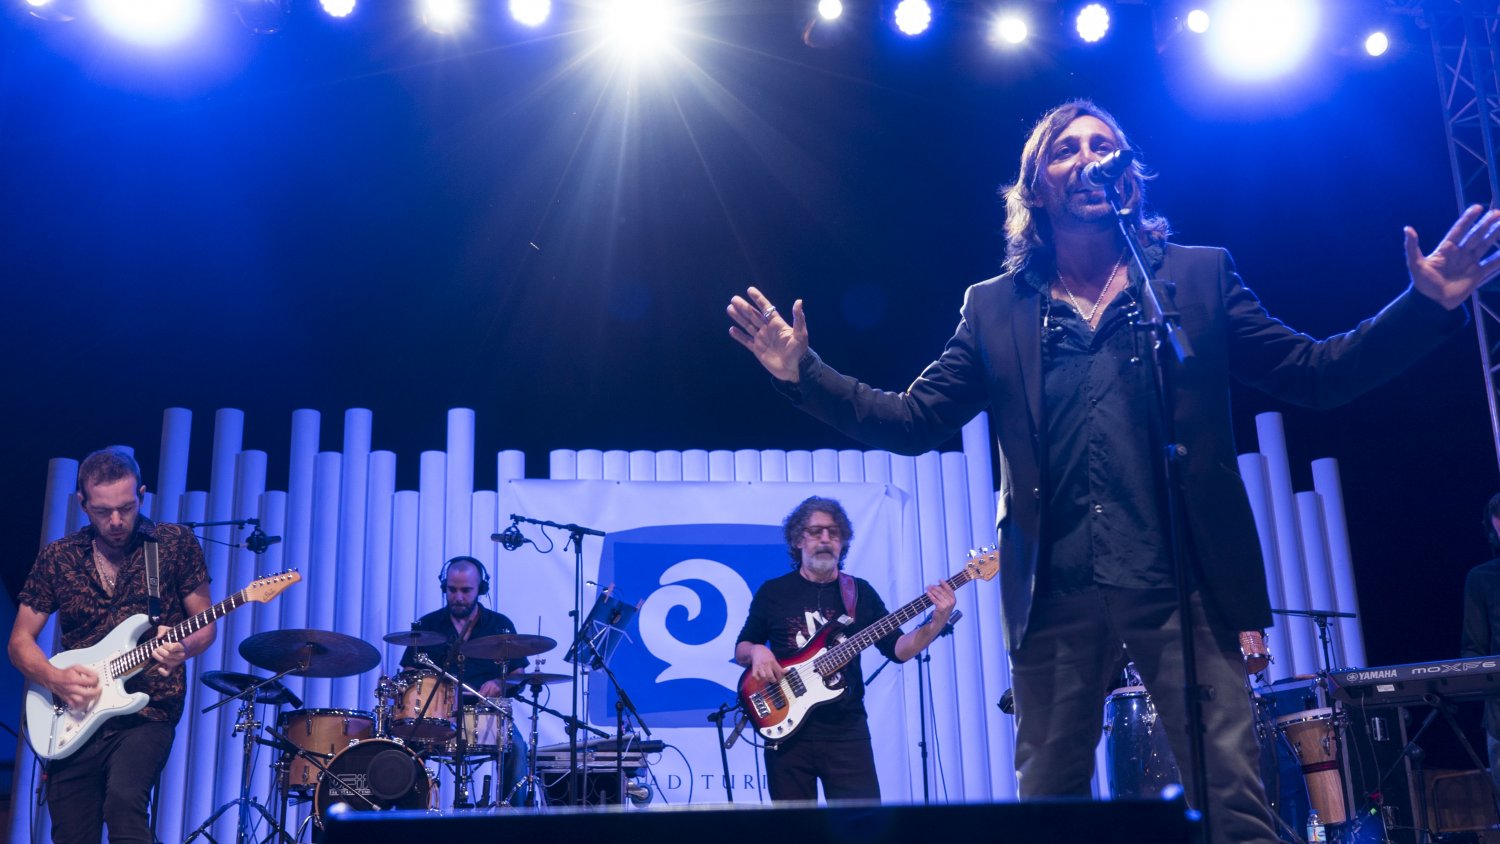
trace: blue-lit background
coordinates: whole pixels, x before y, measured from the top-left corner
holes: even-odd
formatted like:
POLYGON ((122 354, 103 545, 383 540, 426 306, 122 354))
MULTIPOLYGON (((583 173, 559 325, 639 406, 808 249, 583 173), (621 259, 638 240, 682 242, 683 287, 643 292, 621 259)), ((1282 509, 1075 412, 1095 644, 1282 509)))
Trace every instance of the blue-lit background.
MULTIPOLYGON (((532 476, 544 475, 549 448, 848 447, 848 441, 790 408, 727 333, 726 300, 752 282, 783 306, 804 297, 814 345, 831 363, 883 387, 901 388, 942 348, 967 285, 999 270, 1000 184, 1013 177, 1023 135, 1041 111, 1067 97, 1090 96, 1114 112, 1160 174, 1149 194, 1185 242, 1225 245, 1274 315, 1315 336, 1348 329, 1405 286, 1399 228, 1414 225, 1430 249, 1457 212, 1427 34, 1396 17, 1392 51, 1379 60, 1318 45, 1299 69, 1275 83, 1237 84, 1212 73, 1194 40, 1162 34, 1149 6, 1118 6, 1109 36, 1091 47, 1038 22, 1023 50, 998 52, 983 36, 988 10, 966 2, 941 6, 928 34, 909 39, 849 2, 843 34, 803 40, 811 5, 777 0, 695 3, 676 53, 632 67, 556 6, 551 23, 525 32, 491 11, 462 34, 440 38, 416 26, 403 3, 372 3, 336 23, 299 4, 276 36, 251 35, 222 4, 210 4, 200 33, 175 49, 129 47, 86 24, 37 21, 9 3, 0 32, 0 386, 3 393, 4 583, 14 593, 35 553, 46 459, 118 442, 132 443, 153 479, 162 407, 247 409, 246 444, 284 456, 294 408, 375 410, 375 445, 404 455, 441 446, 446 408, 477 409, 480 453, 523 448, 532 476)), ((1252 448, 1254 412, 1285 412, 1295 482, 1310 487, 1307 462, 1326 455, 1340 459, 1370 659, 1381 664, 1445 658, 1457 652, 1460 590, 1466 568, 1486 558, 1479 508, 1499 486, 1473 329, 1383 388, 1335 412, 1307 413, 1242 389, 1234 397, 1242 450, 1252 448)), ((479 460, 476 487, 493 484, 493 462, 479 460)), ((415 462, 398 466, 402 487, 415 484, 415 462)))

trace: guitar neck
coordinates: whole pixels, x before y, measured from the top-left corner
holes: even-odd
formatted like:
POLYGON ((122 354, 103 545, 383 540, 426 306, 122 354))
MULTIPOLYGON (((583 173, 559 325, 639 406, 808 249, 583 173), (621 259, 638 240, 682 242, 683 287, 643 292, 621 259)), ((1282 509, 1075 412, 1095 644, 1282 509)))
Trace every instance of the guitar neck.
MULTIPOLYGON (((898 630, 907 622, 929 609, 933 605, 930 597, 924 592, 921 596, 878 620, 829 650, 814 661, 815 669, 825 677, 839 671, 865 649, 891 633, 898 630)), ((948 586, 956 589, 972 581, 974 576, 966 569, 947 579, 948 586)))
POLYGON ((248 602, 248 590, 242 589, 220 602, 172 627, 164 634, 121 654, 110 661, 108 666, 111 675, 116 678, 125 677, 139 669, 151 660, 151 654, 159 647, 165 644, 181 642, 185 638, 248 602))

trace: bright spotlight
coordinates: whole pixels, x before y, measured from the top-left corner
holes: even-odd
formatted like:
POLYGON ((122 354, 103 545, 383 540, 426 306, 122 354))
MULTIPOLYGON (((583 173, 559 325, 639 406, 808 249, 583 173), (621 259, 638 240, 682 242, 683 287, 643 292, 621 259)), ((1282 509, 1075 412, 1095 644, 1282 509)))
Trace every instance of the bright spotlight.
POLYGON ((1210 19, 1208 13, 1202 9, 1193 9, 1187 14, 1185 22, 1188 30, 1197 34, 1202 34, 1208 31, 1210 23, 1210 19))
POLYGON ((58 22, 74 21, 76 9, 72 3, 61 0, 25 0, 25 5, 30 15, 43 20, 58 22))
POLYGON ((421 21, 432 31, 444 35, 452 34, 466 24, 469 16, 469 9, 465 0, 421 0, 419 5, 421 21))
POLYGON ((1232 77, 1249 80, 1263 80, 1286 73, 1303 58, 1312 43, 1317 25, 1317 13, 1313 3, 1302 0, 1230 0, 1224 4, 1211 34, 1211 55, 1222 73, 1232 77))
POLYGON ((1017 45, 1025 41, 1029 33, 1028 26, 1024 19, 1014 14, 1004 14, 996 20, 992 30, 992 38, 1007 44, 1017 45))
POLYGON ((1367 54, 1372 57, 1378 57, 1384 55, 1389 48, 1390 44, 1388 36, 1383 31, 1377 31, 1370 34, 1366 39, 1364 43, 1364 47, 1367 54))
POLYGON ((201 0, 90 0, 89 7, 93 15, 105 29, 123 40, 146 46, 164 46, 181 40, 196 30, 201 20, 203 8, 201 0))
POLYGON ((840 17, 843 12, 843 3, 839 0, 820 0, 817 7, 820 17, 825 20, 834 20, 840 17))
POLYGON ((663 46, 669 38, 675 23, 675 8, 666 0, 614 0, 606 7, 603 24, 608 35, 620 47, 633 51, 644 51, 663 46))
POLYGON ((894 11, 894 22, 897 29, 904 34, 910 36, 920 35, 928 29, 932 20, 932 9, 927 0, 900 0, 894 11))
POLYGON ((1076 18, 1076 29, 1081 39, 1088 43, 1095 43, 1102 39, 1107 32, 1110 24, 1109 14, 1106 8, 1100 3, 1089 3, 1080 10, 1076 18))
POLYGON ((356 0, 320 0, 321 7, 326 14, 336 18, 342 18, 346 17, 352 13, 356 4, 356 0))
POLYGON ((544 23, 550 17, 551 7, 551 0, 509 0, 509 10, 513 19, 524 26, 537 27, 544 23))

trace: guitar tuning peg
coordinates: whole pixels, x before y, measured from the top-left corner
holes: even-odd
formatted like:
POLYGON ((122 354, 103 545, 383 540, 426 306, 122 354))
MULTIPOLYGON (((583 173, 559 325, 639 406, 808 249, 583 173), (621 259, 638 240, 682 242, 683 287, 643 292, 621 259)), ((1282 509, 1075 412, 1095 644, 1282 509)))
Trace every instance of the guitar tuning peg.
POLYGON ((973 549, 968 549, 967 556, 970 560, 978 557, 980 553, 978 550, 973 549))

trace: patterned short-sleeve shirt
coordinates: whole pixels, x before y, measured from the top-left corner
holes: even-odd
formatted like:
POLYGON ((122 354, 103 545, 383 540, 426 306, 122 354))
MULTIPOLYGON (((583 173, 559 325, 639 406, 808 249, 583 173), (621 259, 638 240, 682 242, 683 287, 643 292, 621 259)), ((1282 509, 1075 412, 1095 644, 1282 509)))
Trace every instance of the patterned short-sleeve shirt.
MULTIPOLYGON (((96 531, 89 526, 42 548, 17 600, 42 614, 58 613, 62 650, 85 648, 97 643, 128 617, 148 612, 143 543, 149 538, 157 539, 161 571, 161 624, 174 625, 189 617, 182 600, 210 580, 201 546, 189 529, 177 524, 156 524, 140 516, 125 562, 120 566, 113 596, 104 588, 91 554, 96 531)), ((186 688, 186 669, 181 666, 163 678, 153 663, 127 681, 125 691, 149 693, 151 702, 136 715, 113 718, 103 727, 108 732, 145 720, 175 723, 182 713, 186 688)))

